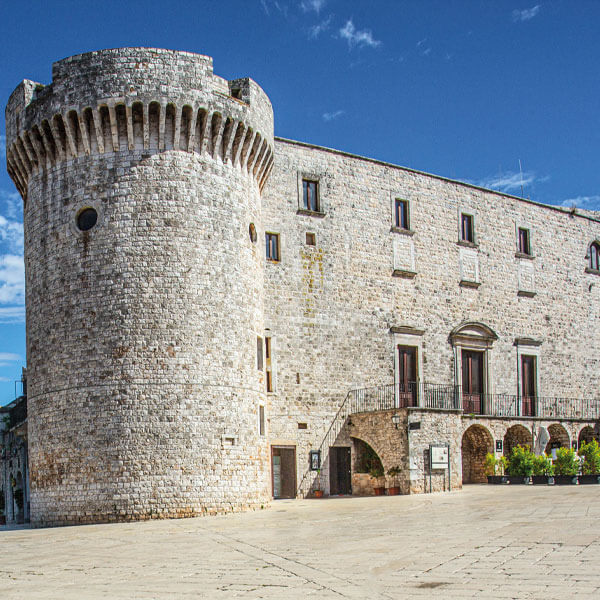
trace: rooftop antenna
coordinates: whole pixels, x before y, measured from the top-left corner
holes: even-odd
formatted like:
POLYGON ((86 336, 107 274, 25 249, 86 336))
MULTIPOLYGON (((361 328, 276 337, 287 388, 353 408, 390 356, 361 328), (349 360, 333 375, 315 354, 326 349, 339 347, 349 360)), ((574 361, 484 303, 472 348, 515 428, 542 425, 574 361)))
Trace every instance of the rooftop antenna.
POLYGON ((524 191, 523 176, 521 160, 520 158, 518 159, 519 165, 520 174, 521 184, 521 197, 524 198, 524 191))

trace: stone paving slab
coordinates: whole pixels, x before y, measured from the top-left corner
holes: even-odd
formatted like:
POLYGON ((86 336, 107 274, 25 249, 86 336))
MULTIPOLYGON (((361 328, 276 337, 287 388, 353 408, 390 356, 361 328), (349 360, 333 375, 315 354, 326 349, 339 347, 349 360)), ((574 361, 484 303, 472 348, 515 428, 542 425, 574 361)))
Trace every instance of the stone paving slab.
POLYGON ((205 518, 49 529, 0 530, 0 597, 4 599, 135 599, 207 598, 288 599, 307 598, 391 599, 400 598, 517 598, 521 599, 600 598, 600 487, 466 486, 461 492, 433 495, 286 501, 275 502, 269 510, 205 518))

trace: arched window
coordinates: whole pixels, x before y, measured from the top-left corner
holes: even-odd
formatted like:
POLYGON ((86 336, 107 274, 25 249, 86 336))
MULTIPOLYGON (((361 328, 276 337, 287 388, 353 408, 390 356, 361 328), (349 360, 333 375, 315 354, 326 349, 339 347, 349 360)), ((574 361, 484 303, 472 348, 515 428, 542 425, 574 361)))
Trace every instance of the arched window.
POLYGON ((589 267, 591 270, 600 271, 600 245, 598 242, 594 242, 590 245, 589 252, 589 267))

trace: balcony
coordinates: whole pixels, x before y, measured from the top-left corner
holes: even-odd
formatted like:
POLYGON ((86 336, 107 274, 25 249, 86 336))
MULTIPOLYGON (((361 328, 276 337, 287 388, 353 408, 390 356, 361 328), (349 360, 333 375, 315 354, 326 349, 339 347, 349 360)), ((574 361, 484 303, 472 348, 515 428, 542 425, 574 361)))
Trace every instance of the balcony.
POLYGON ((535 417, 551 419, 600 419, 600 399, 553 397, 522 397, 506 394, 463 394, 460 386, 422 382, 416 382, 405 384, 391 384, 353 390, 349 393, 348 402, 349 414, 410 407, 417 407, 447 410, 462 410, 465 415, 472 415, 492 417, 535 417))

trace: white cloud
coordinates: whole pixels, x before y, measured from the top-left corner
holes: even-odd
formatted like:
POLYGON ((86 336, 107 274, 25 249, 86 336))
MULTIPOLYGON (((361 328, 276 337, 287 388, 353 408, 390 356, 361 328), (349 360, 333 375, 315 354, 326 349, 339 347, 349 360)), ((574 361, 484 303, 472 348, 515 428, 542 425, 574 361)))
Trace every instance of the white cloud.
POLYGON ((333 120, 338 118, 343 115, 345 111, 343 110, 338 110, 334 112, 323 113, 322 117, 325 122, 329 122, 333 120))
POLYGON ((300 6, 304 12, 308 12, 313 11, 319 14, 326 2, 326 0, 302 0, 300 6))
POLYGON ((549 177, 537 177, 535 173, 531 172, 505 172, 495 176, 489 177, 475 183, 476 186, 508 193, 521 192, 521 187, 525 188, 533 184, 548 181, 549 177))
POLYGON ((23 224, 16 221, 11 221, 0 215, 0 242, 4 243, 10 252, 17 253, 22 253, 23 249, 23 224))
POLYGON ((352 20, 348 20, 344 26, 339 31, 340 38, 347 40, 349 47, 360 46, 378 47, 382 42, 374 39, 371 30, 357 30, 353 24, 352 20))
POLYGON ((0 256, 0 304, 17 305, 22 305, 24 301, 24 269, 23 256, 9 255, 0 256))
POLYGON ((287 18, 288 14, 288 5, 277 0, 261 0, 261 6, 268 17, 270 14, 270 8, 274 8, 281 13, 287 18))
POLYGON ((309 38, 316 39, 318 36, 329 28, 332 18, 330 15, 328 18, 313 26, 309 30, 309 38))
POLYGON ((22 221, 22 208, 23 208, 21 196, 18 192, 11 192, 4 190, 0 190, 0 200, 2 200, 4 205, 4 213, 9 220, 15 220, 22 221))
POLYGON ((0 323, 17 323, 25 321, 25 310, 24 306, 10 306, 6 307, 0 307, 0 323))
POLYGON ((516 9, 512 11, 512 18, 514 22, 521 22, 528 21, 534 18, 539 12, 542 6, 538 4, 530 8, 521 10, 516 9))
POLYGON ((586 210, 591 210, 600 211, 600 195, 592 195, 590 196, 579 196, 572 198, 564 200, 560 205, 567 208, 577 207, 586 210))
POLYGON ((0 352, 0 361, 17 361, 21 360, 21 356, 17 354, 4 352, 0 352))
POLYGON ((427 38, 423 38, 423 39, 418 42, 417 42, 416 46, 422 55, 427 56, 431 53, 432 49, 431 48, 427 43, 427 38))
POLYGON ((0 382, 11 382, 12 380, 12 379, 5 377, 0 377, 0 382))

